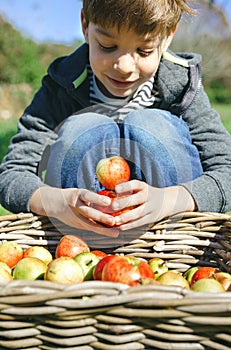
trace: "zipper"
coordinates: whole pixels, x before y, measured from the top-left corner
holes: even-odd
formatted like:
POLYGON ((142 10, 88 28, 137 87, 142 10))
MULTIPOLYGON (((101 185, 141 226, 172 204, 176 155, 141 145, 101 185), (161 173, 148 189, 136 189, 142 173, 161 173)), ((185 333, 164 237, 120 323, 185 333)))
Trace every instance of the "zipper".
POLYGON ((185 102, 183 98, 182 105, 182 111, 180 115, 181 119, 183 116, 189 108, 190 108, 198 94, 201 88, 202 84, 202 77, 201 68, 199 64, 196 65, 191 65, 189 69, 190 69, 190 77, 192 82, 191 87, 193 90, 193 85, 197 85, 197 89, 196 90, 193 94, 193 97, 189 100, 191 101, 187 101, 188 97, 187 95, 191 92, 189 91, 187 91, 185 95, 185 102), (195 79, 198 81, 194 82, 194 80, 195 79))

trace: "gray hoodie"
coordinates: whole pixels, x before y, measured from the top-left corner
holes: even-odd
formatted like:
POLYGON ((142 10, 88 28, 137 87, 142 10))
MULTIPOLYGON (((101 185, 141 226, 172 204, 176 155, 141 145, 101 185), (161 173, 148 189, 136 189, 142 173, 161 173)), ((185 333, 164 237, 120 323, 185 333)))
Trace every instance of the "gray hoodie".
MULTIPOLYGON (((67 117, 85 108, 90 106, 89 95, 89 80, 87 75, 88 53, 88 45, 84 44, 69 56, 56 59, 50 66, 47 75, 43 78, 42 85, 18 122, 18 133, 12 138, 8 151, 0 167, 0 202, 4 207, 13 212, 29 211, 29 201, 32 194, 37 188, 44 185, 40 176, 44 167, 41 161, 42 156, 47 148, 57 137, 55 130, 67 117)), ((174 54, 169 51, 162 56, 156 78, 160 99, 152 107, 170 111, 181 118, 188 124, 192 141, 198 149, 203 169, 203 175, 194 180, 183 184, 192 194, 196 202, 199 211, 206 211, 225 212, 231 209, 231 188, 230 184, 231 172, 231 137, 222 124, 219 116, 211 107, 207 96, 204 91, 201 81, 200 66, 200 56, 193 54, 174 54)))

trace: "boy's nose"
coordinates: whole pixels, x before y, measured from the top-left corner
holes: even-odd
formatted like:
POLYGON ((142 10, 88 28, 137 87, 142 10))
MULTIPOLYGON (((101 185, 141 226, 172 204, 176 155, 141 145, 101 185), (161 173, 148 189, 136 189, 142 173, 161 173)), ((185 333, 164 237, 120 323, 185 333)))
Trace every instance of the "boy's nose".
POLYGON ((136 68, 136 64, 135 59, 132 55, 127 53, 128 54, 124 54, 118 57, 117 58, 114 63, 114 69, 118 70, 119 71, 124 74, 134 72, 136 68))

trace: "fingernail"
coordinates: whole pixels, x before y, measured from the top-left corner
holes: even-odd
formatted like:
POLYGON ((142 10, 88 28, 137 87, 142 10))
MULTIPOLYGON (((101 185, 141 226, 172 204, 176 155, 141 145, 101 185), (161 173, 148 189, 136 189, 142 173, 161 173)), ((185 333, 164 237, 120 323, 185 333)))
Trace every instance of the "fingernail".
POLYGON ((113 226, 115 225, 115 219, 113 216, 112 218, 108 218, 106 222, 108 225, 113 226))
POLYGON ((119 217, 115 217, 115 223, 116 225, 120 225, 122 223, 120 218, 119 217))
POLYGON ((104 198, 103 198, 102 202, 104 203, 102 204, 109 205, 110 205, 111 201, 110 198, 106 198, 108 197, 104 198))
POLYGON ((116 201, 114 202, 113 202, 112 206, 113 210, 118 210, 119 209, 119 205, 116 201))

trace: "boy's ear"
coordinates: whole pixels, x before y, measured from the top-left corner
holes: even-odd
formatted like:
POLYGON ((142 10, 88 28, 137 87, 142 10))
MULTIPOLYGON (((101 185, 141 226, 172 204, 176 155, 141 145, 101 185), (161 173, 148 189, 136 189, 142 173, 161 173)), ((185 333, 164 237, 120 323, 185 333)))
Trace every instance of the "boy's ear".
POLYGON ((163 46, 162 50, 163 52, 167 50, 171 43, 173 39, 175 34, 178 27, 178 25, 176 25, 174 29, 173 29, 171 33, 166 39, 163 46))
POLYGON ((86 42, 88 45, 88 27, 85 16, 82 8, 81 13, 81 20, 82 32, 84 36, 86 42))

